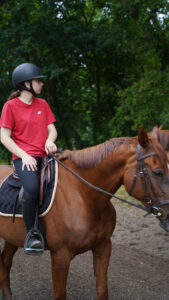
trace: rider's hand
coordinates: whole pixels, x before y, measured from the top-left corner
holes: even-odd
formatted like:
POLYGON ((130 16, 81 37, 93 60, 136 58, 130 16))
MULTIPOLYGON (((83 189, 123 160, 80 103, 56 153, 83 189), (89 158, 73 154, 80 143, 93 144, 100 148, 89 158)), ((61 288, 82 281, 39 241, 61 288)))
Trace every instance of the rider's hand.
POLYGON ((45 151, 47 154, 51 153, 55 153, 57 151, 57 147, 53 141, 52 142, 49 138, 46 140, 45 147, 45 151))
POLYGON ((37 170, 37 162, 35 158, 27 154, 25 154, 22 158, 22 171, 23 171, 25 166, 27 167, 28 171, 32 171, 30 170, 34 171, 37 170))

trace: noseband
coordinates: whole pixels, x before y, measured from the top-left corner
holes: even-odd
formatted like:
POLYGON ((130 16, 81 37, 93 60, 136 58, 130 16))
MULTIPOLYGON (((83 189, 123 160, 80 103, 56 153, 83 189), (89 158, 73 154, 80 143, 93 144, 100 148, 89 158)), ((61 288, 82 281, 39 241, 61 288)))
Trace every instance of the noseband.
POLYGON ((145 192, 146 200, 146 201, 148 205, 148 214, 151 213, 155 216, 158 217, 160 217, 167 218, 167 214, 164 209, 161 208, 161 206, 169 204, 169 200, 166 200, 160 201, 157 194, 156 193, 153 186, 147 169, 145 164, 144 159, 145 159, 152 156, 156 156, 158 155, 154 152, 144 155, 142 155, 141 150, 141 146, 139 143, 137 146, 137 160, 138 162, 136 171, 132 185, 129 192, 130 195, 136 183, 137 178, 139 173, 143 186, 145 192), (152 202, 152 200, 149 194, 147 186, 149 187, 156 201, 154 205, 152 202))

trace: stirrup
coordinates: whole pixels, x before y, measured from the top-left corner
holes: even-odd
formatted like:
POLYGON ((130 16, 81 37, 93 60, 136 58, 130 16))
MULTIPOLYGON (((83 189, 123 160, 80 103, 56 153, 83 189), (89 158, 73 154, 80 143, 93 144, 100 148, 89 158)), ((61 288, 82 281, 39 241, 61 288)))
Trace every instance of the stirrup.
POLYGON ((37 229, 32 228, 28 233, 25 240, 24 247, 24 253, 30 255, 41 255, 44 251, 44 249, 45 245, 43 236, 39 230, 37 229), (41 247, 37 248, 32 248, 28 246, 29 242, 32 237, 32 235, 35 235, 39 240, 41 244, 41 247))

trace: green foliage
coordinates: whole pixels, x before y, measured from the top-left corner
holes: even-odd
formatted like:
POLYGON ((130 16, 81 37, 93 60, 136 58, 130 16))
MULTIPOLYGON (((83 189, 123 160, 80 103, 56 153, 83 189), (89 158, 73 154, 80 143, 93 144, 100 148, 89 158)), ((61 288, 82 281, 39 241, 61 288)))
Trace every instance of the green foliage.
POLYGON ((168 120, 169 112, 169 102, 167 101, 169 93, 169 68, 165 72, 155 70, 150 72, 151 71, 146 71, 139 81, 133 83, 133 85, 123 90, 118 92, 119 102, 119 106, 117 107, 116 118, 110 121, 111 126, 113 123, 114 131, 120 136, 125 130, 128 135, 136 135, 139 127, 143 124, 147 130, 151 132, 153 125, 163 125, 163 128, 169 128, 169 118, 168 120))
POLYGON ((162 124, 168 129, 168 95, 169 61, 168 50, 169 46, 168 13, 169 4, 167 0, 145 0, 141 1, 117 0, 112 1, 94 0, 65 0, 61 1, 45 0, 10 0, 1 2, 0 13, 0 55, 1 59, 0 80, 1 109, 12 88, 11 77, 12 70, 19 64, 27 61, 37 64, 47 76, 42 97, 47 99, 57 119, 56 126, 59 133, 58 146, 65 148, 80 148, 99 143, 114 136, 136 135, 139 126, 144 125, 147 130, 151 130, 153 126, 162 124))

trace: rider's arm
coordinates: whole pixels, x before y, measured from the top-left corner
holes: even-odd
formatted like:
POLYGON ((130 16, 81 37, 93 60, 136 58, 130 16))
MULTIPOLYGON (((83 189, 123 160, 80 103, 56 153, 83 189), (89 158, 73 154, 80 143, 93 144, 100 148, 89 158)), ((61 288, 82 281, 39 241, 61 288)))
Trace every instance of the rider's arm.
POLYGON ((57 131, 53 123, 52 123, 48 125, 48 137, 45 144, 45 150, 48 155, 49 152, 53 153, 57 151, 57 147, 56 147, 55 143, 54 143, 57 137, 57 131))
POLYGON ((54 142, 55 142, 56 138, 57 140, 57 134, 58 136, 57 131, 54 124, 52 123, 48 125, 48 139, 49 139, 54 142))
POLYGON ((10 129, 6 127, 2 127, 1 130, 1 142, 10 152, 14 154, 18 157, 22 159, 23 164, 22 168, 24 169, 25 164, 29 170, 35 170, 37 169, 36 164, 37 164, 35 159, 29 155, 16 144, 11 137, 11 129, 10 129))
POLYGON ((24 151, 19 147, 18 147, 11 137, 11 129, 4 127, 2 127, 1 130, 1 142, 10 152, 15 154, 17 156, 21 158, 27 153, 24 151))

